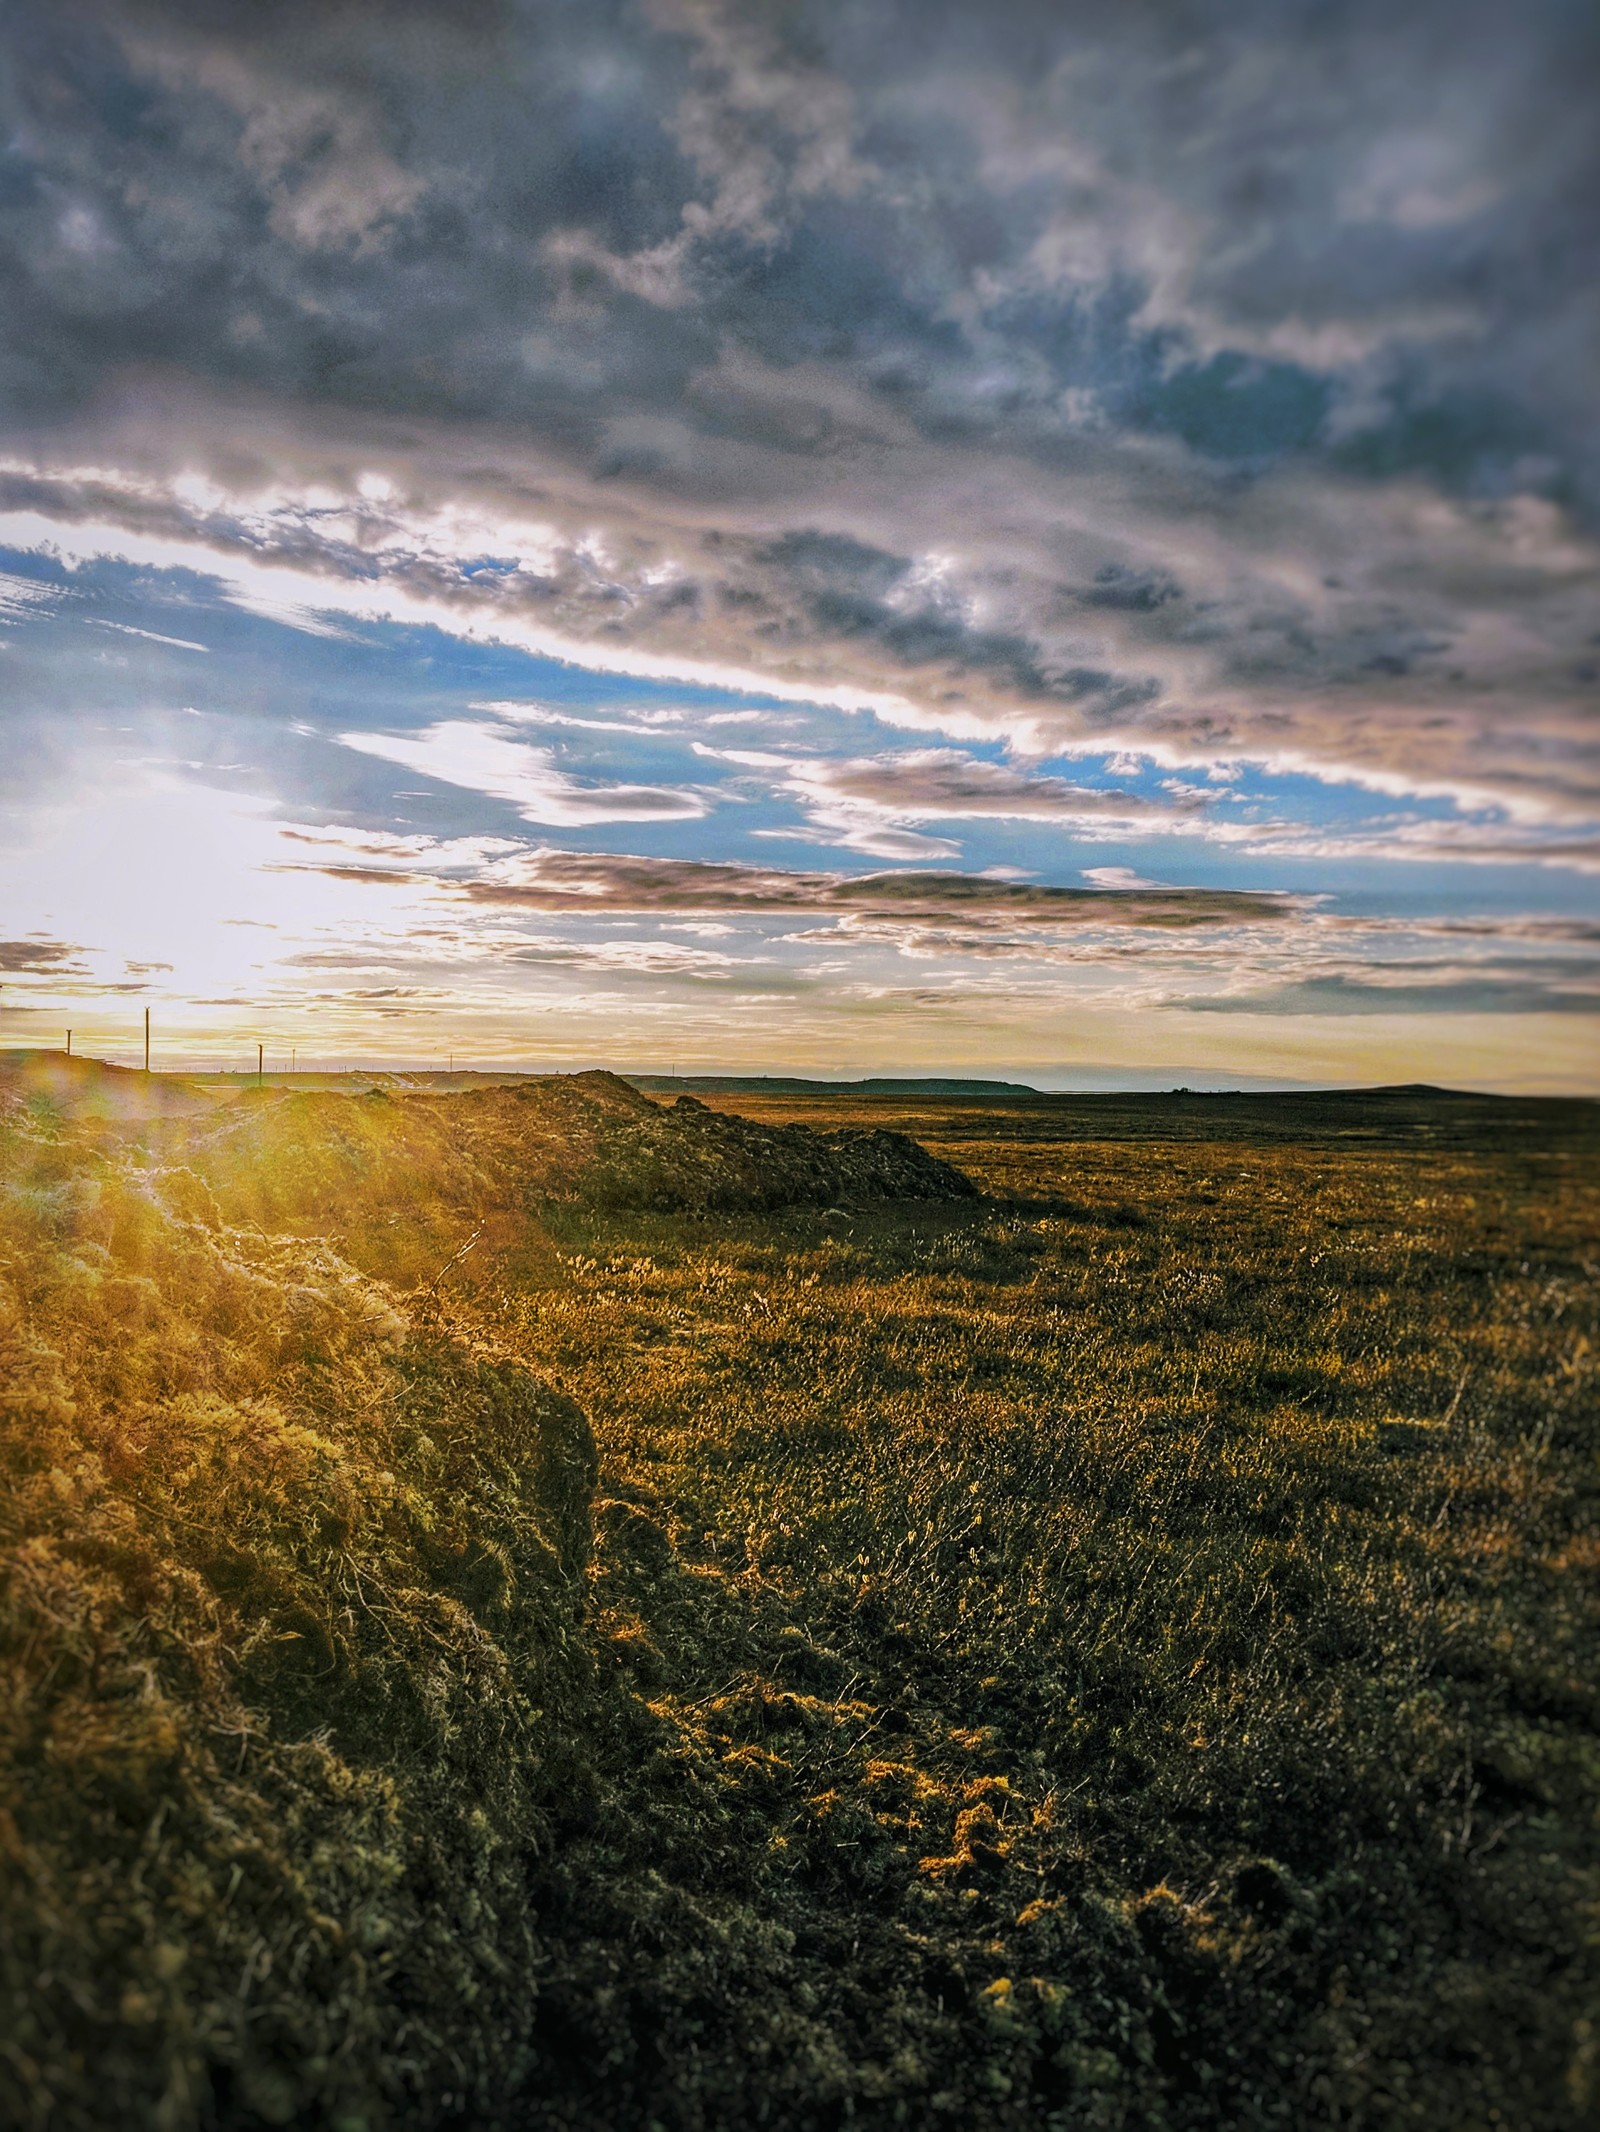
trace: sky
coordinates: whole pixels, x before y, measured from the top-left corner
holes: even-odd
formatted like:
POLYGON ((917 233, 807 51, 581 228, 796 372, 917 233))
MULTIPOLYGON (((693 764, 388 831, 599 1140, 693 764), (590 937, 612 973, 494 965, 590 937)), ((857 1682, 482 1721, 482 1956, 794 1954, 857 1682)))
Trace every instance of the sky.
POLYGON ((1430 1083, 1600 1094, 1600 13, 1584 0, 625 0, 11 0, 0 12, 0 1046, 56 1045, 134 1063, 148 1007, 158 1065, 343 1064, 1018 1077, 1048 1086, 1430 1083))

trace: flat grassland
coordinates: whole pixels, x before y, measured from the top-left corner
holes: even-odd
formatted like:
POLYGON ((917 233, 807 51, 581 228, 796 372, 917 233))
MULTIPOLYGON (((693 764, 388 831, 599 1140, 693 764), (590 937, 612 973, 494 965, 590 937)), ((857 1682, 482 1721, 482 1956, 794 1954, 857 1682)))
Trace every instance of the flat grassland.
MULTIPOLYGON (((9 1653, 26 1943, 8 1987, 27 2015, 0 2053, 19 2123, 109 2124, 95 2068, 119 2068, 118 2123, 646 2127, 1369 2128, 1575 2132, 1600 2110, 1600 1140, 1594 1108, 1396 1094, 1361 1098, 712 1096, 716 1108, 762 1121, 904 1130, 978 1182, 983 1200, 661 1213, 567 1202, 504 1218, 453 1264, 365 1241, 359 1199, 321 1207, 318 1242, 232 1241, 225 1281, 320 1298, 232 1336, 224 1383, 206 1329, 249 1313, 220 1286, 152 1336, 185 1352, 183 1458, 159 1447, 176 1392, 113 1386, 119 1317, 80 1333, 29 1201, 4 1239, 25 1376, 16 1561, 74 1563, 77 1623, 9 1653), (107 1776, 104 1707, 117 1695, 146 1747, 107 1776), (29 1726, 67 1679, 79 1700, 41 1746, 29 1726), (145 1447, 117 1463, 118 1397, 145 1447), (262 1467, 249 1419, 287 1434, 262 1467), (537 1443, 537 1500, 515 1494, 537 1443)), ((76 1190, 86 1162, 32 1124, 15 1191, 76 1190)), ((200 1244, 119 1218, 106 1263, 200 1244)))

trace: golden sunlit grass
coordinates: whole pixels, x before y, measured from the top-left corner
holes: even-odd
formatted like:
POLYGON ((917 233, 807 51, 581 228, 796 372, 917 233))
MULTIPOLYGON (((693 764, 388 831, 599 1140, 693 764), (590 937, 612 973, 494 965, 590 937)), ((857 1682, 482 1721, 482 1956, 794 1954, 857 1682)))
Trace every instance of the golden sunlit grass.
POLYGON ((521 1370, 394 1306, 325 1248, 221 1226, 198 1179, 100 1162, 57 1134, 13 1119, 7 1137, 0 1275, 0 1638, 6 1687, 0 1726, 0 1854, 6 1928, 0 1939, 0 2117, 17 2125, 380 2122, 426 2087, 503 2085, 533 1931, 521 1899, 527 1857, 548 1839, 548 1800, 585 1776, 573 1739, 592 1662, 577 1629, 588 1543, 593 1444, 579 1410, 521 1370))
MULTIPOLYGON (((1593 1432, 1600 1171, 1571 1114, 1484 1126, 1446 1107, 1184 1120, 1042 1105, 911 1113, 991 1198, 750 1210, 684 1180, 737 1171, 737 1126, 616 1127, 601 1089, 558 1096, 276 1103, 110 1139, 19 1108, 6 1152, 8 1834, 10 2035, 0 2066, 23 2122, 102 2125, 114 2067, 121 2124, 875 2125, 1577 2127, 1596 2107, 1600 1542, 1593 1432)), ((749 1110, 882 1127, 908 1110, 834 1103, 749 1110)))

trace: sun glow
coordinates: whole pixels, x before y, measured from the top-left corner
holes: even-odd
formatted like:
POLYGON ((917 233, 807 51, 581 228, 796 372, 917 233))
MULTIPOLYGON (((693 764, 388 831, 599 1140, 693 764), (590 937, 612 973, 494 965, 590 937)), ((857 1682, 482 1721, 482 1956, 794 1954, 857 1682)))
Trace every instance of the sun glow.
MULTIPOLYGON (((149 1005, 166 1041, 192 1053, 278 1031, 286 1004, 316 1020, 316 1002, 285 1002, 280 965, 285 956, 352 938, 351 887, 284 863, 293 856, 271 800, 222 790, 156 770, 127 772, 105 766, 89 785, 31 817, 29 841, 0 861, 0 893, 10 934, 64 946, 59 968, 7 981, 3 1022, 11 1041, 60 1042, 59 1034, 40 1025, 70 1016, 78 1048, 131 1059, 142 1044, 142 1010, 149 1005)), ((416 922, 432 886, 385 879, 364 889, 363 917, 389 929, 416 922)))

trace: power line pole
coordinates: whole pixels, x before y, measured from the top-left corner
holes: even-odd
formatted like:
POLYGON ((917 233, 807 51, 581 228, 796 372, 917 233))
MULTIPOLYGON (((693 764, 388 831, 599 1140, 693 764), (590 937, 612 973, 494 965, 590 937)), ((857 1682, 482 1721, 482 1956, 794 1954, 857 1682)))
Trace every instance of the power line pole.
POLYGON ((264 1044, 258 1043, 258 1087, 264 1086, 264 1044))
POLYGON ((150 1011, 147 1006, 144 1011, 144 1071, 147 1075, 150 1070, 150 1011))
POLYGON ((72 1054, 72 1031, 69 1027, 66 1031, 66 1051, 65 1055, 70 1058, 72 1054))

